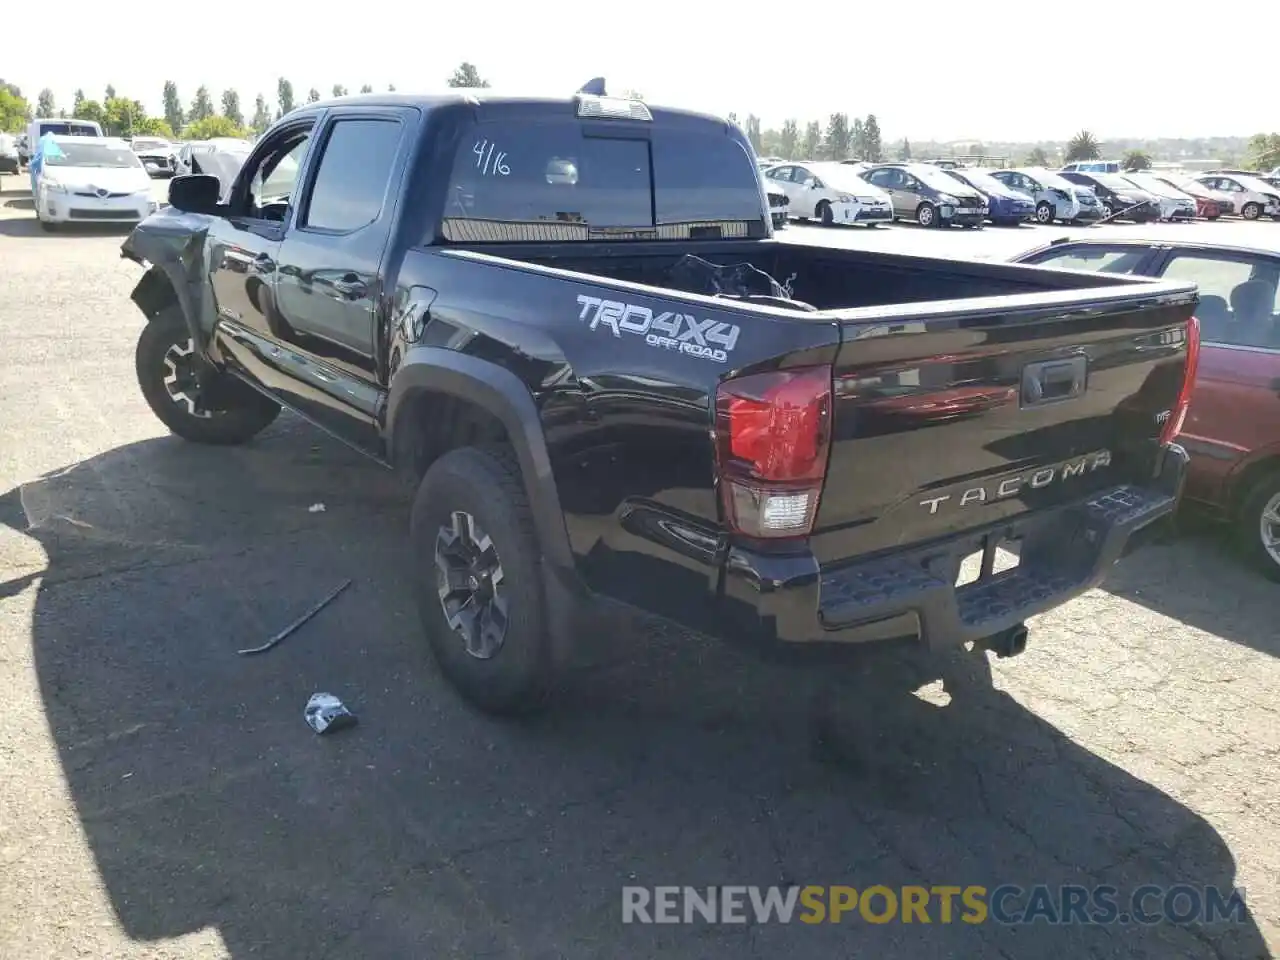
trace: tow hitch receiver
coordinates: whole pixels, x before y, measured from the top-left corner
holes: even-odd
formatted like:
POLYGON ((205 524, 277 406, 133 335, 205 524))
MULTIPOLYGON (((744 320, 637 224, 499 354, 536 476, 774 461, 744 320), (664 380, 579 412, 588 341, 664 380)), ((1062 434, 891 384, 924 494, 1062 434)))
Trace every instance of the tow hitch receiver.
POLYGON ((1015 656, 1025 651, 1028 637, 1028 629, 1025 624, 1019 624, 995 634, 981 639, 975 643, 975 648, 979 650, 992 650, 998 658, 1006 658, 1015 656))

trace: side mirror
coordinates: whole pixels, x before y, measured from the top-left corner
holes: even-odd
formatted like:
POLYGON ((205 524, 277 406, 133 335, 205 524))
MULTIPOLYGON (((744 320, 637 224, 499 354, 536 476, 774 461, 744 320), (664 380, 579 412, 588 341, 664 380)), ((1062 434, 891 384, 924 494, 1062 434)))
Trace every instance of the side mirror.
POLYGON ((184 212, 206 214, 212 214, 216 211, 221 192, 221 184, 218 178, 210 175, 185 175, 176 177, 170 181, 168 193, 169 204, 174 208, 184 212))
POLYGON ((817 189, 818 186, 816 178, 808 178, 805 182, 805 186, 810 189, 817 189))

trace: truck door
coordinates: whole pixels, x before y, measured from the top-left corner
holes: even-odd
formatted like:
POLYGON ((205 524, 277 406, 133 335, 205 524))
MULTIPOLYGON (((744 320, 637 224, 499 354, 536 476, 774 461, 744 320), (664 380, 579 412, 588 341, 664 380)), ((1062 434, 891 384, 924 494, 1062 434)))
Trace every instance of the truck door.
POLYGON ((412 111, 393 108, 351 108, 330 111, 315 139, 315 151, 295 215, 281 243, 277 273, 278 304, 288 345, 300 359, 293 370, 301 382, 293 385, 306 412, 362 447, 377 447, 376 412, 380 396, 377 321, 383 296, 382 265, 398 206, 412 111))
POLYGON ((209 231, 210 276, 222 341, 226 344, 230 361, 253 378, 276 390, 281 386, 281 374, 269 348, 283 336, 276 304, 276 273, 278 253, 292 206, 300 164, 305 156, 314 120, 313 116, 285 126, 260 143, 247 160, 228 197, 229 216, 213 221, 209 231))

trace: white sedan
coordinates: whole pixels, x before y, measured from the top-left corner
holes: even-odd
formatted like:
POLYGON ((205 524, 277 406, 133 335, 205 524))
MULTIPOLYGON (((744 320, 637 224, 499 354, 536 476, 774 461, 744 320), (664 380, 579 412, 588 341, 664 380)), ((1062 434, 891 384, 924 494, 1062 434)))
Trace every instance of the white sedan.
POLYGON ((790 198, 789 217, 796 219, 818 219, 825 225, 890 223, 893 219, 893 210, 889 195, 858 177, 855 168, 836 162, 781 163, 763 172, 767 182, 781 186, 790 198))
POLYGON ((151 178, 127 142, 116 138, 56 137, 45 140, 42 168, 36 182, 35 215, 45 230, 67 223, 137 223, 156 210, 158 204, 153 200, 151 178))

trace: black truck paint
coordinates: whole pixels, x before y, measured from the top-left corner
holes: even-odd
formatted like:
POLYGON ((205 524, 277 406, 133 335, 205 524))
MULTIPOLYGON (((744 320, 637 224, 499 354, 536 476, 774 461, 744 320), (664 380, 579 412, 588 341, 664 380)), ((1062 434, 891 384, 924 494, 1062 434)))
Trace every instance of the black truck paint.
MULTIPOLYGON (((1177 405, 1195 342, 1193 285, 993 263, 942 260, 783 243, 775 240, 750 149, 738 128, 704 115, 652 107, 649 119, 579 117, 582 101, 364 95, 305 106, 282 119, 261 139, 228 194, 198 177, 174 180, 170 206, 141 224, 124 244, 124 255, 150 266, 133 297, 151 321, 180 316, 196 348, 198 384, 216 399, 229 381, 247 384, 378 460, 420 475, 450 448, 498 442, 512 449, 532 515, 557 652, 574 641, 570 610, 595 594, 620 600, 709 633, 762 645, 916 637, 934 647, 1025 636, 1023 622, 1096 584, 1139 529, 1172 512, 1181 487, 1186 455, 1161 432, 1177 405), (748 172, 726 165, 724 184, 757 194, 753 222, 705 222, 598 229, 576 214, 504 225, 449 214, 475 210, 486 184, 453 183, 463 149, 476 150, 477 169, 524 160, 500 150, 506 130, 569 130, 592 150, 649 148, 652 207, 702 212, 719 193, 680 167, 685 152, 719 150, 748 172), (747 537, 728 528, 717 391, 753 373, 812 369, 829 370, 828 452, 816 516, 803 535, 779 539, 747 537), (371 220, 350 230, 310 227, 307 218, 334 187, 315 186, 332 132, 343 122, 366 122, 392 146, 381 199, 371 220), (787 284, 808 310, 769 298, 735 299, 670 286, 686 253, 723 266, 747 262, 787 284), (291 199, 251 209, 256 167, 303 135, 291 199), (989 576, 997 542, 1021 542, 1021 563, 1012 573, 989 576), (962 557, 984 553, 984 577, 973 586, 954 587, 962 557), (659 197, 666 169, 684 178, 666 199, 659 197), (465 237, 488 230, 488 243, 465 237)), ((578 183, 579 169, 558 158, 547 166, 547 183, 578 183)))

